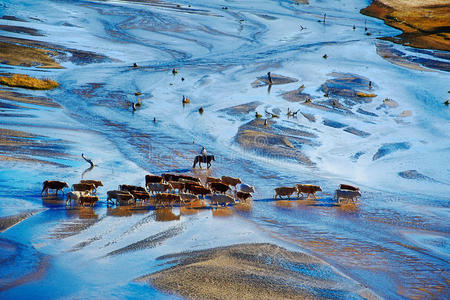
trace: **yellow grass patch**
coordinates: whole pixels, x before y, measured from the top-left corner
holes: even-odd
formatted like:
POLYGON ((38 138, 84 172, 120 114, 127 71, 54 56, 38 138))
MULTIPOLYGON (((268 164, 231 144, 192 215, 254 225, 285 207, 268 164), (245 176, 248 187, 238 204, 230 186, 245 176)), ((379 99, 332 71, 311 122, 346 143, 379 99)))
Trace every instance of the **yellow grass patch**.
POLYGON ((378 95, 371 93, 357 92, 357 96, 360 97, 375 97, 378 95))
POLYGON ((43 80, 26 75, 20 74, 14 74, 10 77, 0 76, 0 84, 6 85, 14 87, 18 87, 31 89, 35 89, 44 90, 53 89, 59 86, 58 82, 48 79, 43 79, 43 80))

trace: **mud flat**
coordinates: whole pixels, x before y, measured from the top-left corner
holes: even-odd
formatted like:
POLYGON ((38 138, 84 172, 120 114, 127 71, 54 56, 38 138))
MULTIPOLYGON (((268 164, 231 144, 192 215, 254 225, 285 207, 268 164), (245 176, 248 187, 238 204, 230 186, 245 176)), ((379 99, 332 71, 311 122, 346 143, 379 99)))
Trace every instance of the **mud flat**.
POLYGON ((394 37, 385 37, 384 39, 397 43, 418 48, 450 51, 450 29, 448 21, 450 18, 450 8, 448 1, 433 0, 429 1, 411 0, 374 0, 370 6, 361 10, 361 13, 384 20, 386 24, 403 31, 401 35, 394 37))
POLYGON ((45 136, 31 134, 23 131, 5 129, 0 127, 0 160, 8 160, 33 162, 46 163, 61 166, 65 166, 50 159, 61 159, 69 157, 68 151, 68 147, 65 141, 54 139, 52 140, 45 136))
POLYGON ((0 36, 0 62, 11 65, 18 65, 30 67, 51 68, 64 68, 58 63, 69 61, 78 65, 84 65, 92 63, 110 62, 112 59, 100 54, 88 51, 73 49, 62 46, 49 43, 21 38, 15 38, 3 36, 0 36))
POLYGON ((135 280, 147 282, 161 290, 173 294, 177 294, 190 299, 314 299, 337 298, 366 299, 378 299, 375 295, 361 285, 348 278, 343 276, 321 261, 303 253, 289 251, 281 247, 271 244, 240 244, 229 246, 162 256, 157 260, 167 260, 169 264, 176 262, 176 266, 141 277, 135 280))

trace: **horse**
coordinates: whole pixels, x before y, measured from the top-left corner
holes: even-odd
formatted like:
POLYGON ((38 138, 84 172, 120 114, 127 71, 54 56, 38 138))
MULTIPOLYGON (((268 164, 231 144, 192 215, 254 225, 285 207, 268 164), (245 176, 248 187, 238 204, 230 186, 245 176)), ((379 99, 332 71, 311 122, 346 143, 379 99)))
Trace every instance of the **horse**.
POLYGON ((205 163, 207 164, 207 168, 209 169, 211 165, 211 161, 215 161, 215 159, 214 155, 207 155, 205 160, 204 156, 200 155, 197 155, 194 160, 193 168, 195 168, 196 164, 199 163, 199 167, 201 168, 201 163, 205 163))

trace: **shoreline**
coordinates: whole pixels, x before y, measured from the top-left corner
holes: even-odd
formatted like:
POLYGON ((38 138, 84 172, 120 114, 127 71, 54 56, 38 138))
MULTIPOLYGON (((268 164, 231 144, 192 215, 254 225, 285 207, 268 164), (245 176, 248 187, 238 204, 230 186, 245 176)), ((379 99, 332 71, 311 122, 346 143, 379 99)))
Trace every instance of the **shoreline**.
POLYGON ((0 217, 0 233, 2 233, 13 227, 21 222, 26 220, 34 215, 42 212, 46 210, 47 209, 44 208, 40 209, 36 209, 29 211, 20 213, 16 215, 6 216, 0 217))
POLYGON ((402 31, 402 34, 394 37, 385 37, 381 38, 395 43, 416 48, 425 49, 430 49, 446 51, 450 51, 450 29, 448 25, 448 20, 450 17, 450 8, 446 2, 438 0, 431 1, 427 4, 424 4, 419 1, 397 0, 374 0, 369 6, 360 10, 361 14, 384 20, 386 25, 393 27, 402 31))

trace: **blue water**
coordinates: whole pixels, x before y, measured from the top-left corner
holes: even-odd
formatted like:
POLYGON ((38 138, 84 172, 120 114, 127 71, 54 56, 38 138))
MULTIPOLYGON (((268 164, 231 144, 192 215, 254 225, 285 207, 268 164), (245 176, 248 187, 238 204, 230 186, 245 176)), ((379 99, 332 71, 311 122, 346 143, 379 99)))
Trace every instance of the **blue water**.
MULTIPOLYGON (((11 148, 7 145, 0 147, 1 154, 32 158, 41 162, 2 161, 0 167, 0 217, 38 208, 49 208, 1 234, 0 238, 8 239, 51 258, 44 275, 0 293, 2 298, 28 298, 38 291, 42 298, 104 298, 173 297, 132 281, 138 277, 163 268, 155 260, 159 255, 252 241, 277 243, 292 250, 303 251, 319 257, 341 272, 386 298, 445 298, 448 293, 449 225, 450 160, 449 111, 442 103, 448 96, 449 73, 437 70, 416 70, 390 63, 377 54, 378 37, 397 35, 398 31, 388 27, 382 21, 360 15, 358 10, 368 5, 368 1, 310 1, 310 5, 296 5, 290 1, 194 2, 176 4, 126 1, 3 1, 2 14, 24 18, 27 22, 0 19, 0 24, 31 27, 43 31, 44 37, 37 37, 1 31, 4 36, 32 39, 103 55, 85 58, 69 53, 61 63, 66 69, 47 70, 31 67, 0 65, 2 72, 18 72, 57 80, 62 86, 49 92, 28 92, 34 95, 46 95, 64 108, 52 108, 3 100, 2 113, 15 114, 20 110, 7 105, 21 104, 29 115, 2 118, 1 127, 35 134, 36 145, 11 148), (125 183, 144 185, 144 174, 180 171, 203 177, 227 175, 238 177, 257 189, 250 210, 231 209, 230 216, 220 217, 211 210, 201 210, 190 215, 175 207, 172 221, 158 222, 155 210, 106 209, 106 191, 125 183), (265 111, 276 112, 281 117, 271 119, 275 134, 284 134, 293 146, 285 152, 299 151, 311 160, 315 166, 305 166, 282 155, 264 155, 258 151, 245 151, 235 140, 239 127, 253 120, 256 112, 267 118, 265 111), (317 105, 329 100, 320 88, 325 81, 335 78, 337 73, 356 77, 353 81, 338 86, 367 92, 366 79, 373 82, 374 100, 349 103, 350 99, 336 98, 350 109, 345 113, 322 109, 284 100, 281 95, 302 86, 317 105), (48 201, 40 196, 43 181, 54 179, 75 183, 81 179, 102 179, 105 186, 99 190, 100 201, 94 209, 68 210, 63 200, 48 201), (323 191, 317 200, 272 201, 273 188, 297 183, 319 184, 323 191), (164 240, 156 247, 105 258, 106 254, 174 227, 180 227, 180 233, 164 240), (341 182, 361 187, 362 196, 356 205, 337 205, 333 198, 334 191, 341 182), (210 170, 191 169, 193 158, 203 146, 217 158, 210 170), (288 84, 252 87, 252 82, 270 72, 299 80, 288 84), (255 101, 262 103, 247 114, 229 114, 223 109, 255 101), (400 177, 398 172, 415 170, 433 180, 417 180, 400 177), (315 123, 300 115, 293 119, 285 115, 288 109, 316 116, 315 123), (295 130, 311 133, 311 144, 301 144, 295 130), (91 171, 80 156, 83 152, 97 164, 91 171), (395 99, 399 106, 393 108, 382 105, 385 98, 395 99), (143 105, 133 113, 131 106, 138 98, 143 105), (183 94, 192 102, 183 106, 181 101, 183 94), (327 13, 327 24, 316 22, 327 13), (372 36, 364 35, 365 20, 372 36), (364 136, 353 134, 344 128, 353 128, 364 136), (411 110, 412 116, 400 116, 406 110, 411 110), (74 224, 87 225, 81 231, 74 224), (74 234, 62 237, 56 233, 74 234)), ((396 44, 395 49, 422 57, 431 56, 396 44)), ((330 295, 317 291, 322 297, 343 298, 347 295, 330 295)), ((264 136, 255 136, 256 141, 273 141, 264 136)))

